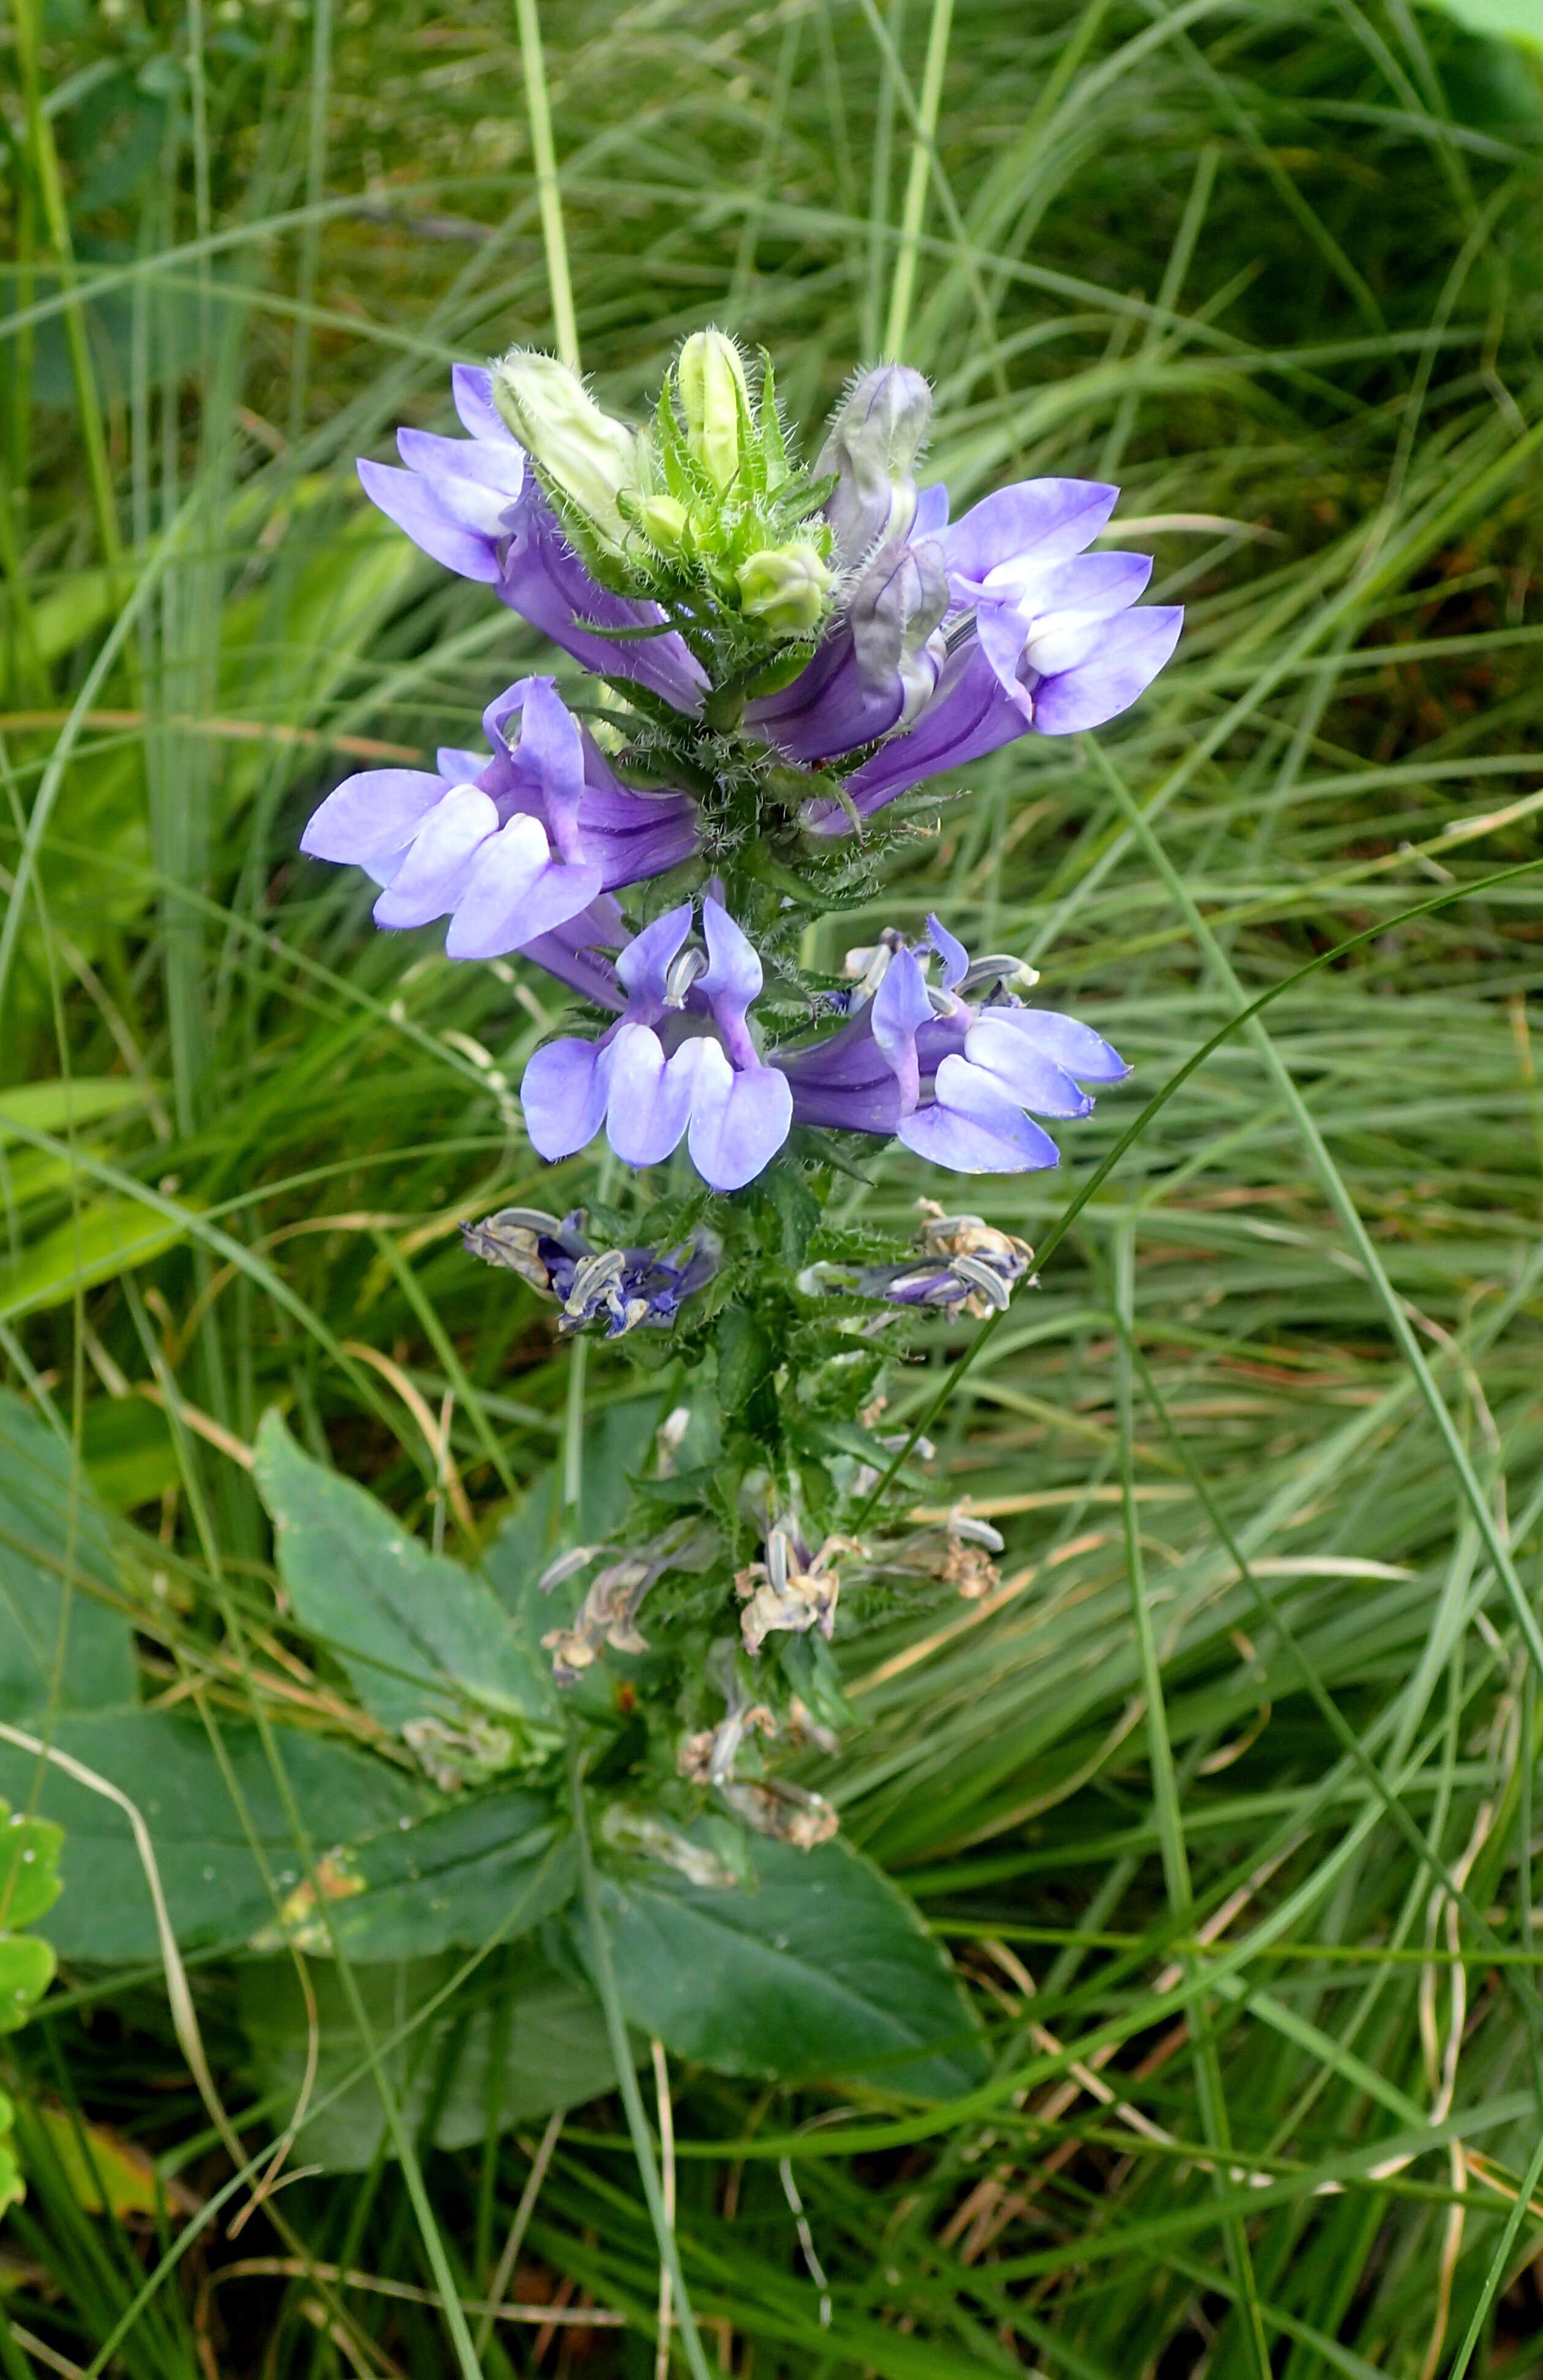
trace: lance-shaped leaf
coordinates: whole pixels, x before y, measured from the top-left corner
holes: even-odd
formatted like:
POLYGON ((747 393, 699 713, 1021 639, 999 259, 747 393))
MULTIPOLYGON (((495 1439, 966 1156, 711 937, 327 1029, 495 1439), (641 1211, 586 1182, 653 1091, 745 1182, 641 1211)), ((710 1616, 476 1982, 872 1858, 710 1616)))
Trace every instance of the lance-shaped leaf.
MULTIPOLYGON (((254 1476, 274 1524, 278 1567, 295 1618, 341 1662, 365 1708, 410 1741, 436 1740, 449 1767, 471 1713, 490 1713, 515 1723, 506 1758, 490 1747, 485 1758, 489 1771, 556 1743, 559 1725, 549 1669, 484 1580, 456 1561, 430 1552, 365 1490, 315 1461, 297 1447, 277 1414, 270 1411, 259 1429, 254 1476)), ((476 1774, 474 1748, 463 1772, 476 1774)))

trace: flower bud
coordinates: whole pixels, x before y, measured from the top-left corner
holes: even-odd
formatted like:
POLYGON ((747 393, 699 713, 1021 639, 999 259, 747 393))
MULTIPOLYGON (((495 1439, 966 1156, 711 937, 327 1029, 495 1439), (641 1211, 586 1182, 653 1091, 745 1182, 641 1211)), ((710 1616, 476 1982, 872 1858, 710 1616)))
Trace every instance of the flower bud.
POLYGON ((892 364, 877 368, 859 378, 833 419, 813 469, 817 479, 835 474, 838 480, 825 508, 834 532, 837 557, 844 566, 855 566, 880 542, 909 531, 917 499, 912 468, 929 425, 932 395, 924 376, 907 367, 892 364))
POLYGON ((601 411, 576 373, 556 359, 534 351, 516 349, 500 360, 492 373, 493 401, 502 419, 548 478, 613 543, 622 543, 626 528, 617 503, 618 493, 637 486, 637 439, 634 431, 601 411))
POLYGON ((850 625, 859 674, 869 686, 882 687, 898 675, 905 698, 900 724, 906 723, 934 689, 943 659, 937 634, 949 602, 946 569, 935 544, 925 540, 913 547, 896 538, 885 543, 873 556, 851 597, 850 625))
POLYGON ((691 335, 683 346, 675 368, 676 385, 686 424, 689 448, 721 492, 728 488, 739 469, 741 410, 749 413, 749 394, 743 363, 735 342, 719 331, 711 330, 691 335))
POLYGON ((764 550, 751 555, 736 573, 743 613, 760 621, 771 635, 792 638, 811 633, 819 625, 833 578, 813 545, 801 541, 783 547, 764 550))
POLYGON ((638 525, 655 548, 666 554, 675 553, 680 549, 687 527, 688 517, 685 505, 665 493, 644 498, 637 507, 638 525))

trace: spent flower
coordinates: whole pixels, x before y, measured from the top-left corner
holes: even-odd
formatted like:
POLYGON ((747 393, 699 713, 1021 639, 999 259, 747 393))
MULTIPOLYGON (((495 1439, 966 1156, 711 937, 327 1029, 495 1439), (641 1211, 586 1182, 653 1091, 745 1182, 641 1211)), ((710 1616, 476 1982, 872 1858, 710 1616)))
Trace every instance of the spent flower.
POLYGON ((715 1233, 700 1228, 669 1252, 649 1247, 598 1248, 584 1235, 585 1215, 581 1208, 560 1220, 540 1209, 507 1207, 479 1222, 460 1225, 467 1250, 490 1264, 515 1271, 540 1293, 559 1303, 558 1330, 567 1335, 603 1316, 608 1338, 622 1337, 638 1327, 669 1328, 686 1299, 706 1286, 718 1269, 721 1245, 715 1233))

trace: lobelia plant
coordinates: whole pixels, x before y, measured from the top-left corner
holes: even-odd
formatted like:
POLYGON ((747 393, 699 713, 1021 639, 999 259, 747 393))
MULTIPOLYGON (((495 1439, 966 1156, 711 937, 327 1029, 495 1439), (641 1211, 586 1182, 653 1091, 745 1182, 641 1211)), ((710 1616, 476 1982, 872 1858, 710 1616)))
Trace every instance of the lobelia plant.
POLYGON ((606 1841, 703 1882, 748 1874, 753 1834, 808 1850, 836 1830, 832 1804, 777 1772, 779 1756, 812 1744, 832 1754, 848 1719, 831 1640, 909 1596, 987 1593, 1002 1540, 962 1505, 935 1526, 909 1518, 918 1483, 881 1426, 887 1376, 917 1324, 1004 1308, 1032 1260, 1022 1240, 926 1199, 911 1247, 828 1219, 830 1188, 876 1139, 959 1173, 1023 1173, 1058 1161, 1046 1122, 1075 1122, 1127 1067, 1090 1025, 1031 1003, 1034 972, 1012 955, 971 955, 936 915, 848 952, 841 975, 810 965, 811 929, 828 913, 875 900, 879 860, 923 784, 1020 736, 1093 729, 1133 703, 1173 650, 1181 612, 1140 605, 1150 560, 1092 547, 1117 501, 1115 488, 1054 478, 1004 487, 952 521, 946 489, 917 485, 931 397, 919 373, 892 363, 856 378, 808 469, 790 449, 767 362, 711 329, 685 341, 642 427, 610 419, 565 366, 526 350, 452 375, 464 439, 399 431, 402 468, 359 463, 368 495, 431 556, 492 591, 590 674, 565 697, 551 675, 524 678, 485 711, 486 753, 442 750, 436 771, 370 770, 336 788, 308 824, 302 848, 374 877, 378 924, 408 929, 445 917, 448 955, 481 961, 518 953, 577 997, 573 1024, 531 1056, 519 1094, 530 1146, 555 1166, 603 1138, 637 1183, 625 1211, 601 1200, 565 1215, 512 1208, 464 1228, 468 1250, 556 1301, 559 1330, 603 1335, 668 1378, 675 1402, 614 1542, 564 1548, 544 1572, 553 1674, 586 1730, 628 1734, 601 1830, 606 1841))

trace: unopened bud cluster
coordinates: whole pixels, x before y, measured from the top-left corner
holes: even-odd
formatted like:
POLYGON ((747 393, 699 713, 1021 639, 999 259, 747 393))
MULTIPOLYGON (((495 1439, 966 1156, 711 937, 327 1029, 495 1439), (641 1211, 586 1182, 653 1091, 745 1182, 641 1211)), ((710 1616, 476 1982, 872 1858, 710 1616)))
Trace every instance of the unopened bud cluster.
POLYGON ((827 485, 791 466, 766 358, 751 371, 734 339, 709 329, 687 338, 667 374, 650 424, 637 430, 603 413, 577 374, 547 356, 519 348, 506 355, 492 371, 492 395, 499 414, 529 454, 580 549, 602 583, 660 601, 692 647, 740 676, 789 643, 815 638, 836 594, 836 530, 821 510, 827 485))

